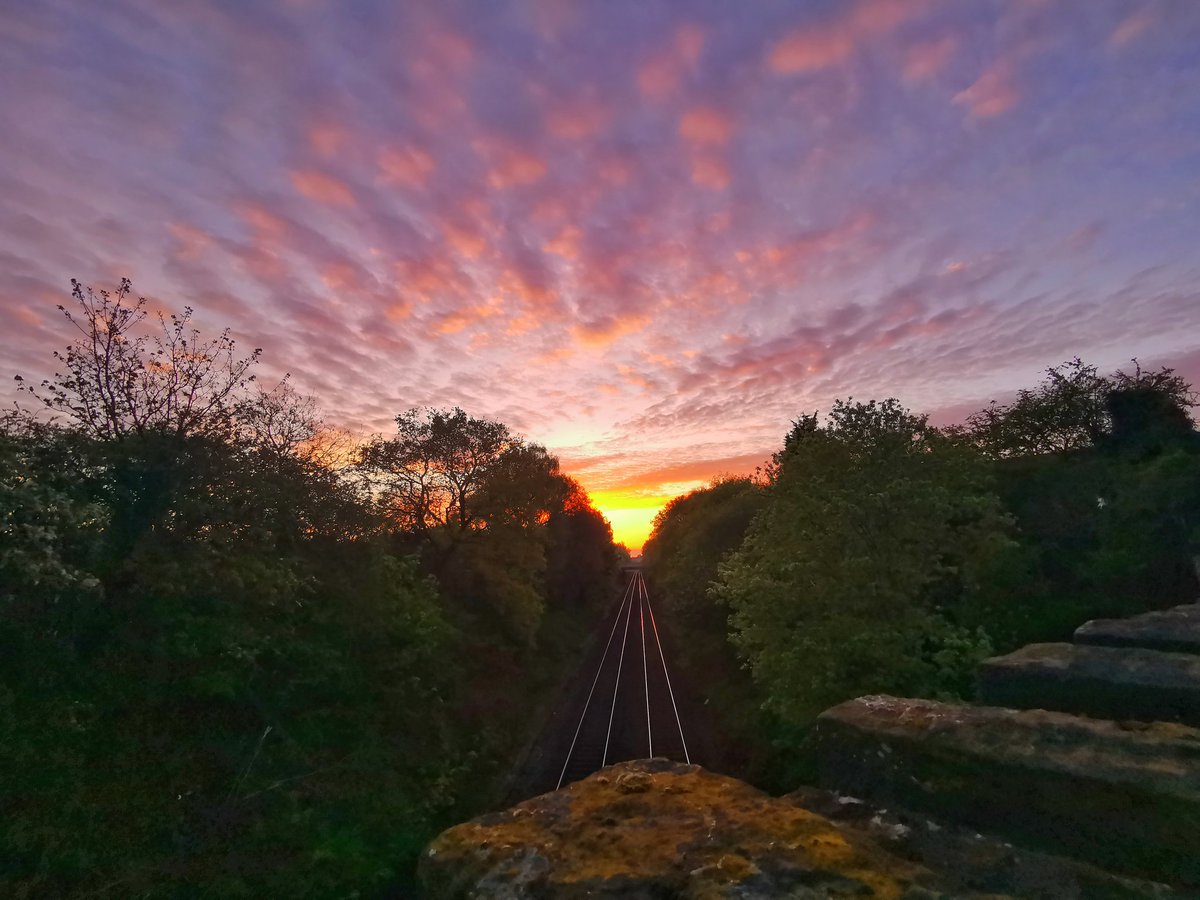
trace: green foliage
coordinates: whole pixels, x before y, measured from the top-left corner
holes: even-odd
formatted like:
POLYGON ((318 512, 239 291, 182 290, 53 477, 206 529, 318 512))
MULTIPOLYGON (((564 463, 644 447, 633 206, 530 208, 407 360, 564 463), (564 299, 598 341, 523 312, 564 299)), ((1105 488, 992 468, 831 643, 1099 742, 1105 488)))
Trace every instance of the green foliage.
POLYGON ((660 601, 669 614, 663 616, 663 626, 682 639, 675 642, 673 662, 683 669, 691 683, 701 686, 706 711, 719 722, 720 741, 708 763, 719 771, 736 772, 757 783, 786 790, 798 782, 783 784, 771 777, 778 771, 768 736, 777 734, 776 723, 760 709, 762 699, 727 639, 727 610, 708 595, 709 584, 716 579, 719 562, 740 546, 751 521, 768 501, 764 485, 749 478, 725 478, 669 502, 655 519, 654 530, 642 553, 643 567, 657 605, 660 601))
POLYGON ((672 500, 656 516, 652 535, 643 549, 644 564, 657 592, 676 615, 711 620, 711 611, 717 609, 707 596, 708 585, 717 576, 717 566, 725 555, 739 546, 750 523, 765 503, 766 495, 761 485, 748 478, 727 478, 672 500))
POLYGON ((1159 442, 1188 434, 1192 426, 1186 410, 1195 404, 1195 397, 1186 381, 1166 367, 1156 372, 1143 371, 1135 359, 1133 373, 1118 371, 1109 376, 1099 376, 1097 368, 1077 359, 1046 370, 1044 379, 1035 389, 1022 389, 1012 404, 993 403, 969 417, 963 433, 994 458, 1010 458, 1070 451, 1114 443, 1126 446, 1130 441, 1159 442))
POLYGON ((1128 615, 1193 599, 1198 588, 1193 558, 1200 549, 1200 448, 1187 411, 1196 401, 1190 385, 1170 370, 1124 372, 1104 376, 1078 360, 1050 371, 1037 389, 1020 392, 1016 404, 992 407, 970 418, 962 434, 994 458, 998 492, 1017 522, 1017 543, 991 577, 993 588, 967 616, 986 624, 999 649, 1007 650, 1031 641, 1066 640, 1081 622, 1091 618, 1128 615))
POLYGON ((960 695, 968 688, 972 665, 990 649, 985 634, 956 624, 955 610, 980 588, 980 577, 1006 545, 1008 523, 990 487, 987 467, 975 452, 948 438, 892 401, 865 403, 837 402, 824 426, 813 417, 799 419, 784 446, 765 509, 754 522, 742 547, 723 565, 713 595, 730 606, 732 638, 767 694, 767 705, 787 721, 803 723, 831 704, 859 694, 883 691, 942 696, 960 695))
POLYGON ((207 343, 186 328, 187 316, 169 321, 160 340, 135 335, 144 315, 124 284, 114 297, 75 288, 81 338, 61 356, 69 372, 43 387, 46 404, 69 418, 66 427, 11 414, 0 420, 0 765, 7 792, 0 827, 0 894, 16 896, 380 896, 406 893, 417 853, 439 828, 485 807, 534 721, 515 714, 550 693, 570 659, 554 657, 554 671, 530 650, 550 617, 557 637, 588 623, 592 593, 613 584, 615 552, 607 525, 544 449, 511 437, 504 425, 455 413, 405 419, 437 461, 447 494, 425 520, 391 520, 355 470, 335 468, 351 449, 286 382, 268 392, 252 392, 251 359, 238 362, 226 337, 207 343), (173 394, 175 380, 196 390, 187 398, 173 394))
POLYGON ((90 573, 107 519, 107 509, 76 491, 67 476, 67 467, 74 464, 69 448, 57 446, 52 430, 16 411, 0 419, 0 607, 7 622, 39 622, 53 607, 82 601, 84 597, 98 598, 100 584, 90 573))

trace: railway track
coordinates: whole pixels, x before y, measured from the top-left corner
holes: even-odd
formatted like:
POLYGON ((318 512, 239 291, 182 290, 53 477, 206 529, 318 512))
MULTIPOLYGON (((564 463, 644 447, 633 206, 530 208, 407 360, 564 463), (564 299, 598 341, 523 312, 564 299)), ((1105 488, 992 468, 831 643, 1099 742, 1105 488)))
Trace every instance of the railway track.
POLYGON ((573 736, 563 761, 556 788, 586 777, 606 765, 628 759, 662 757, 690 763, 690 757, 658 625, 643 577, 635 571, 627 582, 608 635, 608 639, 576 721, 573 736))

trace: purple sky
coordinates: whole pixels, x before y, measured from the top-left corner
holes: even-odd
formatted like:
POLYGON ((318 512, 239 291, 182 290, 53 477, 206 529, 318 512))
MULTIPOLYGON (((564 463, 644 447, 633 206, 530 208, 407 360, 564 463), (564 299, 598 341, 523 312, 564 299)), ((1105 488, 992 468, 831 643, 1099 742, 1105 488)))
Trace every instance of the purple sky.
POLYGON ((206 327, 230 325, 246 346, 263 346, 268 373, 291 372, 298 390, 316 395, 332 420, 362 432, 381 430, 410 405, 453 405, 502 420, 556 451, 633 545, 662 500, 724 471, 746 471, 777 447, 792 418, 843 397, 895 397, 944 421, 1036 381, 1042 369, 1076 355, 1109 370, 1136 356, 1200 379, 1200 9, 1196 0, 863 0, 859 2, 323 2, 41 2, 0 6, 0 251, 3 369, 40 377, 67 336, 56 310, 73 276, 101 288, 128 274, 138 290, 170 310, 191 304, 206 327))

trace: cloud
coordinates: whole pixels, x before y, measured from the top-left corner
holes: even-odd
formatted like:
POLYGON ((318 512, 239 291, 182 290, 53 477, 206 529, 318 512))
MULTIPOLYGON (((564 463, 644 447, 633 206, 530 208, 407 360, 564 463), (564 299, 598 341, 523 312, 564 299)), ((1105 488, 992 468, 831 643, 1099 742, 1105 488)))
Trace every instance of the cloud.
POLYGON ((773 43, 767 57, 768 66, 776 73, 785 75, 822 70, 842 63, 864 43, 893 31, 906 22, 926 12, 929 4, 920 0, 858 0, 848 6, 841 15, 818 23, 794 28, 773 43))
POLYGON ((938 38, 913 44, 906 51, 902 73, 905 80, 912 83, 927 81, 942 72, 959 49, 959 40, 953 34, 947 34, 938 38))
POLYGON ((648 322, 645 316, 630 315, 624 316, 605 316, 596 320, 579 322, 571 328, 572 335, 579 344, 593 348, 604 348, 624 336, 637 331, 648 322))
POLYGON ((717 190, 724 190, 729 186, 732 178, 729 167, 721 158, 711 155, 696 155, 691 162, 692 180, 698 185, 717 190))
POLYGON ((311 147, 316 154, 322 157, 327 158, 335 156, 345 148, 351 136, 345 128, 335 122, 325 121, 319 121, 312 124, 308 130, 308 140, 311 147))
POLYGON ((662 101, 677 94, 687 73, 694 70, 698 63, 706 41, 705 31, 697 23, 687 22, 679 25, 675 30, 667 46, 658 50, 637 69, 637 86, 645 98, 655 101, 662 101))
POLYGON ((1121 21, 1108 37, 1108 47, 1116 49, 1122 48, 1141 37, 1147 30, 1157 22, 1159 12, 1155 6, 1148 4, 1121 21))
POLYGON ((1016 106, 1020 99, 1020 94, 1015 84, 1015 64, 1011 58, 1001 58, 984 70, 975 82, 955 95, 954 103, 965 106, 973 118, 980 119, 987 119, 1002 115, 1016 106))
POLYGON ((529 185, 541 180, 547 173, 548 168, 545 160, 531 150, 496 137, 485 137, 475 141, 473 146, 477 154, 487 167, 486 179, 489 186, 495 189, 504 189, 529 185))
POLYGON ((378 153, 378 165, 381 179, 386 183, 411 188, 423 187, 437 167, 433 157, 426 151, 416 146, 385 148, 378 153))
POLYGON ((728 115, 712 107, 699 107, 688 111, 680 118, 679 133, 687 141, 698 144, 726 144, 733 134, 733 125, 728 115))
POLYGON ((292 171, 291 179, 294 186, 299 192, 309 199, 319 203, 336 206, 354 206, 354 196, 350 188, 338 178, 313 169, 292 171))

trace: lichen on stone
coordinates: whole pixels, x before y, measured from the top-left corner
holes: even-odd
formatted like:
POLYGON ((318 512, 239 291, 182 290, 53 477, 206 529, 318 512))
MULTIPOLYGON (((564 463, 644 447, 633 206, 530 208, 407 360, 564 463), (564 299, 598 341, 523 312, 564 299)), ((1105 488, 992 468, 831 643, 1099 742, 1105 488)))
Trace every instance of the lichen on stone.
POLYGON ((529 800, 506 812, 488 815, 446 831, 433 842, 420 867, 426 893, 433 898, 675 896, 685 898, 866 895, 881 898, 898 898, 931 879, 928 870, 891 854, 864 837, 850 835, 821 816, 786 801, 770 797, 744 783, 700 769, 661 760, 642 760, 615 765, 566 789, 529 800))

